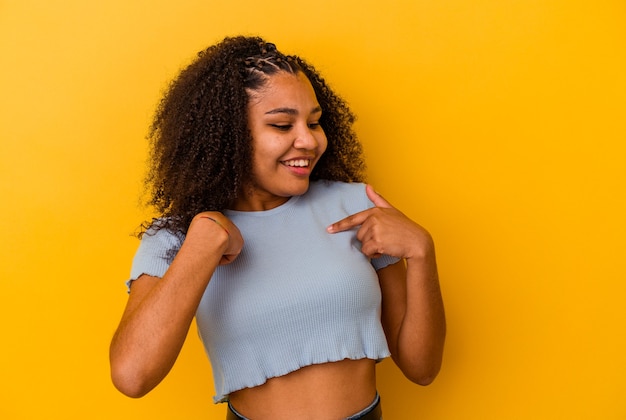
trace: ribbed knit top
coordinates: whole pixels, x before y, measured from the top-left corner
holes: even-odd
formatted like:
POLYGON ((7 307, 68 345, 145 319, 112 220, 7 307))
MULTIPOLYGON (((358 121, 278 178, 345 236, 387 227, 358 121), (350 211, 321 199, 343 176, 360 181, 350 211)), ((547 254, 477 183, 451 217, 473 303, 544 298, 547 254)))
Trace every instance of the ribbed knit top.
MULTIPOLYGON (((327 225, 373 206, 366 195, 364 185, 321 181, 312 183, 306 194, 290 198, 286 203, 269 211, 255 212, 226 211, 225 213, 241 231, 244 241, 242 252, 234 262, 217 268, 204 294, 196 314, 198 329, 212 366, 216 394, 214 402, 226 401, 230 392, 260 385, 270 378, 285 375, 307 365, 350 359, 382 359, 390 355, 381 323, 381 294, 375 270, 395 262, 395 258, 384 256, 370 260, 360 252, 360 243, 356 238, 356 230, 331 234, 326 232, 327 225)), ((162 229, 155 235, 145 235, 133 262, 131 281, 144 274, 162 277, 184 239, 162 229)))

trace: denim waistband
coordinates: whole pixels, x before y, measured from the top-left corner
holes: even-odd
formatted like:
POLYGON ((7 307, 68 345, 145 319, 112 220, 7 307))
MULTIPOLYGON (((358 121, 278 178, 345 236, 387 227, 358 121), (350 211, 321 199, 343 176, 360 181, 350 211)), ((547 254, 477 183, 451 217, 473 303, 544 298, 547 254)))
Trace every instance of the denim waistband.
MULTIPOLYGON (((382 411, 380 401, 380 397, 377 392, 375 398, 369 406, 359 412, 352 415, 344 419, 346 420, 383 420, 382 411)), ((227 417, 225 418, 228 420, 251 420, 238 413, 236 410, 229 402, 228 405, 227 417)))
POLYGON ((382 411, 380 407, 380 397, 377 392, 375 398, 370 405, 361 411, 345 419, 346 420, 370 420, 368 419, 377 420, 382 420, 382 411))

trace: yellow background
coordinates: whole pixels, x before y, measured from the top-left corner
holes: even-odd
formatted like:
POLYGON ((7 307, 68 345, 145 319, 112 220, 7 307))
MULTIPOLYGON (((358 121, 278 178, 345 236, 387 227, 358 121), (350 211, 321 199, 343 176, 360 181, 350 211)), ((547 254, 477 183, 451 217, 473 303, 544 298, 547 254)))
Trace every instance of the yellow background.
POLYGON ((231 34, 259 34, 313 61, 359 116, 358 131, 366 148, 370 179, 386 198, 429 229, 436 239, 449 328, 443 371, 433 385, 423 388, 408 383, 388 360, 378 367, 386 419, 626 419, 626 360, 626 222, 626 80, 626 3, 622 0, 527 0, 251 1, 60 1, 0 0, 0 337, 0 419, 223 419, 224 405, 213 406, 211 370, 193 330, 173 372, 153 393, 140 400, 131 400, 116 392, 108 379, 108 344, 126 300, 124 284, 137 242, 130 235, 149 212, 138 205, 146 153, 145 135, 153 109, 166 82, 201 48, 231 34))

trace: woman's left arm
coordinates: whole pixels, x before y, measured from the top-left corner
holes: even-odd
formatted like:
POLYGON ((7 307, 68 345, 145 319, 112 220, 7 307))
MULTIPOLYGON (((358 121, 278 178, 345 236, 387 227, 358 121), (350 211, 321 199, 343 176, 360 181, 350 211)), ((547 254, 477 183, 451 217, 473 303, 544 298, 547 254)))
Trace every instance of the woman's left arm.
POLYGON ((433 240, 428 232, 392 206, 368 185, 367 194, 376 207, 350 216, 329 226, 328 231, 334 233, 360 226, 356 236, 362 242, 362 252, 370 258, 375 258, 385 254, 403 259, 378 271, 382 295, 382 322, 393 359, 407 378, 421 385, 429 385, 437 375, 441 366, 446 330, 444 307, 439 284, 433 240))

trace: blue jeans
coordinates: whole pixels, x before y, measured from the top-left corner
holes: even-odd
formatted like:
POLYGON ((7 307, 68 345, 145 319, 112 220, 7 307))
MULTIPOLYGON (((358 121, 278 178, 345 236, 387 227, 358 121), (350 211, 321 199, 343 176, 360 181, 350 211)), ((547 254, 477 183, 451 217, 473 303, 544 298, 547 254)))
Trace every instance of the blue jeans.
MULTIPOLYGON (((371 404, 367 407, 359 412, 352 415, 346 418, 345 420, 383 420, 379 394, 377 393, 375 398, 371 404)), ((228 405, 227 420, 250 420, 237 412, 229 403, 228 405)))

